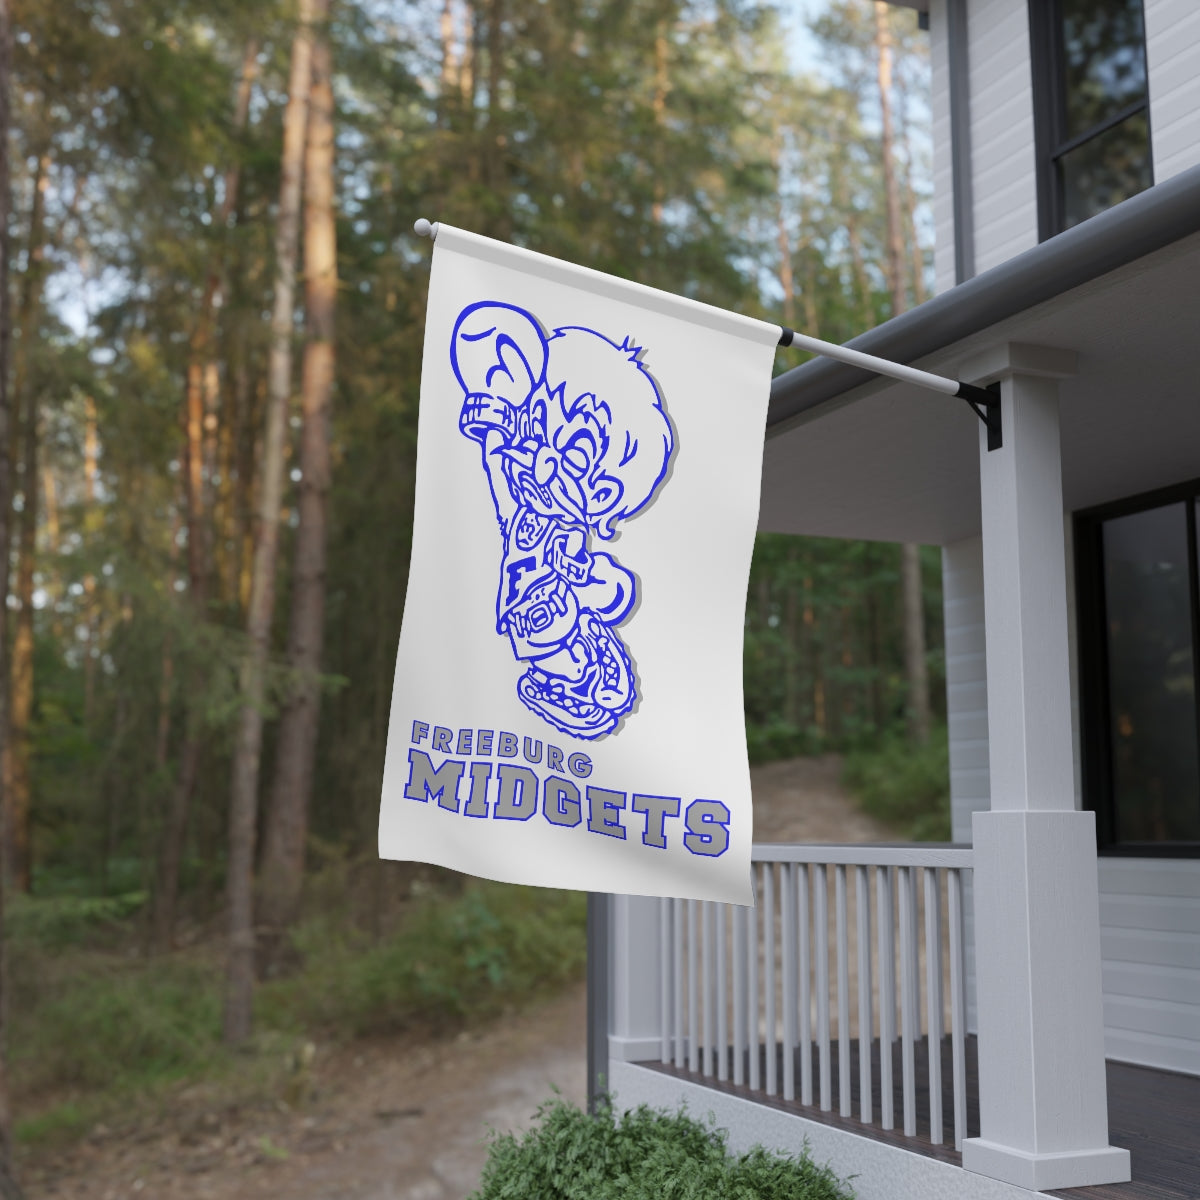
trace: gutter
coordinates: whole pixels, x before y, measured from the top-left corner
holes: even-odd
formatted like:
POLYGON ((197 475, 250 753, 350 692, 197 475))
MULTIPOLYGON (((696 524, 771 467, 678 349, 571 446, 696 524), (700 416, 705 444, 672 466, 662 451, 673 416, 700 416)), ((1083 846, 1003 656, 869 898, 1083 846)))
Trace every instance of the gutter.
MULTIPOLYGON (((847 342, 852 349, 902 363, 912 363, 993 325, 1135 261, 1200 230, 1200 164, 1186 170, 979 275, 847 342)), ((873 373, 825 358, 815 358, 777 377, 772 383, 766 435, 782 432, 785 425, 877 377, 873 373)))

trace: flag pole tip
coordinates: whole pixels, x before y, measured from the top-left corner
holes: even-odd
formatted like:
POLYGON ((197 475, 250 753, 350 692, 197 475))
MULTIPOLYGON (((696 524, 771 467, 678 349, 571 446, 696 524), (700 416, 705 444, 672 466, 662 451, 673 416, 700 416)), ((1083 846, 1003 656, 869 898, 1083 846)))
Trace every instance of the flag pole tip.
POLYGON ((421 217, 414 222, 413 228, 415 233, 421 237, 427 237, 431 239, 436 239, 438 227, 438 223, 431 223, 428 219, 421 217))

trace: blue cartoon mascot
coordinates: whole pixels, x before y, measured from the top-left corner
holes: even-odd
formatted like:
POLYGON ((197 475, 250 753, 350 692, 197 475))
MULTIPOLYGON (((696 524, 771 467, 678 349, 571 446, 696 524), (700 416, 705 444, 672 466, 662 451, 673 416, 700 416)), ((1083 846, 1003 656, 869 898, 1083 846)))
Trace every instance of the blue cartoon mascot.
POLYGON ((512 305, 482 301, 466 307, 457 318, 450 347, 453 370, 464 396, 459 419, 461 433, 479 443, 503 542, 496 610, 496 632, 508 636, 516 659, 528 665, 516 688, 522 703, 554 727, 577 738, 597 739, 613 731, 637 702, 637 680, 630 656, 617 630, 637 603, 638 577, 594 544, 613 540, 621 523, 650 505, 664 481, 674 448, 674 435, 656 383, 640 360, 642 349, 579 326, 558 328, 548 335, 530 312, 512 305))

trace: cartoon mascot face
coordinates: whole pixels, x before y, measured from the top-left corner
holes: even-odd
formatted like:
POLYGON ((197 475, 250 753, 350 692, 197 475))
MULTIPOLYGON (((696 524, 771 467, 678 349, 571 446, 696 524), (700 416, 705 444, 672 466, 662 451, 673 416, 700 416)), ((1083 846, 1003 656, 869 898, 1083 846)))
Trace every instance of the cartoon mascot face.
POLYGON ((497 607, 497 631, 509 635, 515 657, 530 664, 517 689, 522 702, 558 729, 586 739, 612 732, 637 701, 636 683, 630 658, 616 628, 631 612, 637 599, 637 577, 608 554, 591 550, 590 539, 613 540, 620 523, 648 507, 663 484, 676 443, 657 385, 641 361, 642 350, 627 339, 618 343, 584 326, 561 326, 548 336, 530 312, 512 305, 484 301, 464 308, 456 323, 451 344, 451 365, 464 397, 459 419, 461 433, 479 443, 504 543, 497 607))

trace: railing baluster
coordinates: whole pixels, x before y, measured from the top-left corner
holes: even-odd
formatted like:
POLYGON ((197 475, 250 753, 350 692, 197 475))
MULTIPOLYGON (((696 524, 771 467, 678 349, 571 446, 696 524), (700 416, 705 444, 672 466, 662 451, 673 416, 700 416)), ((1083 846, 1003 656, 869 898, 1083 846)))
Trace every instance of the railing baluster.
POLYGON ((660 965, 660 1019, 661 1063, 668 1064, 671 1060, 671 978, 672 960, 671 935, 671 899, 664 897, 659 899, 660 965))
POLYGON ((733 908, 733 939, 732 950, 733 972, 733 1024, 734 1028, 733 1061, 734 1084, 741 1085, 745 1083, 746 1013, 747 978, 745 948, 747 915, 754 910, 739 905, 733 908))
POLYGON ((688 1069, 694 1073, 699 1070, 699 965, 699 956, 698 901, 689 898, 688 906, 688 1069))
POLYGON ((706 1077, 714 1074, 714 1000, 715 974, 712 920, 712 902, 706 901, 702 903, 702 927, 703 967, 701 976, 703 999, 703 1030, 701 1050, 701 1070, 706 1077))
POLYGON ((956 1150, 961 1151, 966 1131, 965 992, 963 929, 963 893, 962 872, 956 868, 947 871, 949 908, 951 1019, 954 1139, 956 1150))
MULTIPOLYGON (((750 911, 749 934, 747 941, 748 997, 747 1028, 749 1059, 749 1071, 748 1086, 756 1091, 761 1085, 759 1025, 758 968, 759 951, 758 914, 756 909, 750 911)), ((758 891, 758 901, 761 908, 762 889, 760 872, 758 891)))
POLYGON ((825 864, 817 864, 814 876, 814 921, 817 946, 816 972, 820 1090, 820 1110, 831 1111, 830 1020, 828 890, 827 868, 825 864))
POLYGON ((783 1014, 783 1095, 785 1100, 795 1100, 795 1055, 797 1006, 795 863, 781 865, 781 909, 782 967, 783 983, 782 992, 783 1014))
POLYGON ((811 1105, 813 1097, 812 1060, 811 980, 810 943, 811 916, 810 911, 811 898, 810 879, 811 874, 808 864, 800 863, 799 868, 798 888, 799 960, 800 984, 800 1028, 801 1104, 811 1105))
POLYGON ((916 1131, 914 1028, 916 1015, 913 1010, 914 987, 912 978, 916 973, 916 949, 913 936, 914 926, 911 917, 911 901, 914 888, 911 866, 901 866, 898 870, 900 930, 901 1002, 903 1108, 903 1128, 906 1136, 914 1136, 916 1131))
POLYGON ((775 955, 775 914, 774 891, 775 868, 773 863, 765 863, 763 867, 764 884, 763 889, 764 961, 766 1093, 773 1096, 778 1094, 777 1047, 777 1011, 775 955))
POLYGON ((674 963, 674 977, 673 994, 675 1014, 674 1027, 674 1065, 681 1070, 685 1064, 684 987, 684 921, 685 905, 681 899, 674 899, 672 903, 674 931, 673 941, 674 963))
POLYGON ((922 984, 921 979, 919 941, 919 918, 918 914, 922 869, 918 867, 910 867, 910 882, 909 901, 911 945, 914 953, 912 979, 912 1011, 914 1015, 914 1040, 919 1040, 922 1032, 921 1005, 922 984))
POLYGON ((716 909, 717 927, 716 931, 717 1041, 717 1079, 723 1082, 728 1080, 728 1043, 727 1010, 726 950, 729 904, 719 904, 716 909))
POLYGON ((893 1045, 895 1038, 895 964, 893 881, 892 869, 886 866, 876 868, 879 979, 879 1014, 881 1057, 880 1069, 881 1091, 881 1127, 886 1130, 894 1129, 893 1072, 893 1045))
POLYGON ((851 1067, 848 924, 847 901, 847 876, 845 864, 836 864, 835 870, 836 942, 839 1063, 839 1112, 841 1116, 852 1117, 851 1067))
POLYGON ((713 1081, 728 1082, 833 1112, 833 1023, 837 1024, 839 1114, 890 1130, 901 1123, 906 1137, 917 1136, 917 1046, 927 1035, 929 1140, 933 1146, 949 1142, 950 1098, 941 1097, 945 1070, 953 1071, 953 1145, 960 1150, 967 1133, 964 914, 963 872, 972 868, 969 848, 867 846, 755 847, 757 909, 702 902, 666 899, 660 902, 661 1057, 713 1081), (878 1032, 880 1105, 874 1100, 876 1028, 878 1032), (850 930, 849 868, 854 868, 854 932, 850 930), (943 1039, 949 1033, 953 1062, 944 1065, 943 1039), (949 978, 942 941, 948 919, 949 978), (830 938, 836 941, 836 963, 831 962, 830 938), (900 1057, 899 1081, 893 1051, 900 1057))
POLYGON ((943 1139, 941 1048, 943 1013, 941 926, 941 901, 939 873, 936 868, 925 868, 924 873, 925 889, 926 988, 927 1004, 930 1125, 931 1144, 940 1145, 943 1139))
POLYGON ((871 923, 868 866, 855 866, 856 885, 859 1063, 860 1119, 868 1125, 873 1121, 871 1058, 873 1031, 872 975, 871 968, 871 923))

